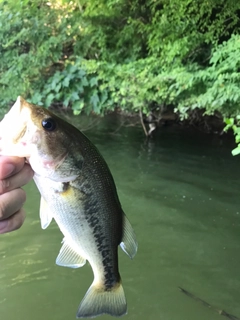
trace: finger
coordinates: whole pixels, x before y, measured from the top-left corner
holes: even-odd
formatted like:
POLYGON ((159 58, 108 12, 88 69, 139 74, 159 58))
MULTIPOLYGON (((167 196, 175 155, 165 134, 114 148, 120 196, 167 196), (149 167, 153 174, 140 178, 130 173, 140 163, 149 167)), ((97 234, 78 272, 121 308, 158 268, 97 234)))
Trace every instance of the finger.
POLYGON ((1 234, 13 231, 19 229, 22 225, 25 219, 26 214, 24 210, 22 208, 9 218, 0 222, 0 234, 1 234))
POLYGON ((23 168, 25 161, 25 159, 24 158, 14 157, 0 156, 0 179, 4 179, 18 172, 23 168))
POLYGON ((24 166, 21 171, 12 176, 2 180, 0 180, 0 195, 17 188, 19 188, 28 183, 32 178, 34 173, 33 172, 31 168, 28 164, 24 164, 24 166))
POLYGON ((3 220, 8 218, 14 213, 20 210, 26 200, 26 194, 23 190, 19 188, 20 189, 15 189, 9 192, 5 193, 0 196, 0 220, 3 220))

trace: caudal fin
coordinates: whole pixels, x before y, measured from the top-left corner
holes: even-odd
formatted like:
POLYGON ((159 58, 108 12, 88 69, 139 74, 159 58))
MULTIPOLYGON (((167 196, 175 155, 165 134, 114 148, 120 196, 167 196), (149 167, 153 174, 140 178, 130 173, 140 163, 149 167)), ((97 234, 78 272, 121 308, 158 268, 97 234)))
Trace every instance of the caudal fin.
POLYGON ((96 285, 92 284, 85 295, 79 306, 76 317, 79 318, 93 318, 100 315, 104 314, 108 314, 112 316, 119 317, 125 315, 127 312, 127 305, 125 297, 123 288, 120 282, 110 290, 104 290, 104 288, 100 288, 96 285))

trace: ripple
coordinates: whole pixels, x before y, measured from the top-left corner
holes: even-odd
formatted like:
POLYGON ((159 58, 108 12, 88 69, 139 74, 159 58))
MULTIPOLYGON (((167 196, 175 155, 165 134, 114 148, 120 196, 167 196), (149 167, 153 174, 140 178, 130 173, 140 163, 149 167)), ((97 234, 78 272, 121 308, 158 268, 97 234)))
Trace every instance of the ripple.
POLYGON ((40 276, 42 273, 49 273, 50 268, 45 268, 40 270, 28 273, 24 273, 20 274, 16 277, 11 279, 12 283, 7 286, 10 287, 17 285, 21 283, 27 283, 35 281, 44 280, 45 280, 48 278, 48 274, 40 276))

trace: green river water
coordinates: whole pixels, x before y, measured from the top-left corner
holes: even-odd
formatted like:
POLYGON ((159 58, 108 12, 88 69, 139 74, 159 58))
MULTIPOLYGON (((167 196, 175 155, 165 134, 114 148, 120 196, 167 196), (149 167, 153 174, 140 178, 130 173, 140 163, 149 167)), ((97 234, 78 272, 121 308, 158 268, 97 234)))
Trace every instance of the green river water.
MULTIPOLYGON (((120 270, 128 303, 128 314, 122 319, 131 320, 221 320, 232 319, 218 313, 217 310, 224 310, 240 319, 240 157, 231 157, 232 139, 204 134, 190 129, 163 127, 156 136, 147 143, 140 127, 124 126, 120 127, 122 119, 111 116, 95 122, 91 119, 83 119, 78 123, 79 128, 87 127, 87 122, 93 126, 85 133, 97 146, 107 161, 115 179, 122 205, 136 232, 139 244, 139 251, 132 261, 119 249, 120 270), (181 292, 179 286, 211 305, 211 308, 181 292)), ((33 182, 27 186, 26 221, 22 228, 15 232, 0 236, 0 320, 74 320, 78 305, 94 278, 89 264, 77 270, 55 266, 55 260, 61 246, 62 235, 54 221, 47 230, 41 230, 39 219, 39 194, 33 182)), ((70 120, 77 125, 79 118, 75 117, 70 120)), ((98 319, 111 319, 111 316, 102 316, 98 319)))

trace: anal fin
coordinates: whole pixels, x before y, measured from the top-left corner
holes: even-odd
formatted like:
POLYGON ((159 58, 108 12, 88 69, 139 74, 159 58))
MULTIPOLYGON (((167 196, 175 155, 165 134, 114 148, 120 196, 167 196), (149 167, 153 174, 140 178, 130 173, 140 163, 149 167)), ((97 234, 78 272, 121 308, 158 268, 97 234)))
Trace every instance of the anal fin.
POLYGON ((138 245, 135 233, 130 223, 125 214, 123 214, 123 234, 122 241, 120 244, 120 246, 125 253, 132 259, 135 255, 137 251, 138 245))
POLYGON ((60 266, 68 267, 73 268, 78 268, 84 266, 86 262, 86 259, 84 258, 74 249, 72 247, 67 241, 64 237, 62 244, 63 242, 63 245, 60 250, 60 251, 56 259, 56 264, 60 266))

